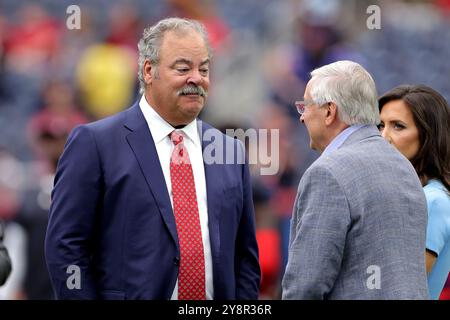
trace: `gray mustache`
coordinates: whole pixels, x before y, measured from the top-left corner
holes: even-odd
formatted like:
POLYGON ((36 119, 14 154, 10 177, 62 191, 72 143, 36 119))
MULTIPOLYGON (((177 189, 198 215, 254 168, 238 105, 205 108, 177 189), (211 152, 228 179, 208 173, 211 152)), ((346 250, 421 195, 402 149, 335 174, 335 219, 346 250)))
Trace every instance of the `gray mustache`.
POLYGON ((207 97, 207 93, 202 87, 198 86, 194 86, 190 85, 192 86, 186 86, 176 92, 178 96, 182 95, 193 94, 197 94, 203 97, 207 97))

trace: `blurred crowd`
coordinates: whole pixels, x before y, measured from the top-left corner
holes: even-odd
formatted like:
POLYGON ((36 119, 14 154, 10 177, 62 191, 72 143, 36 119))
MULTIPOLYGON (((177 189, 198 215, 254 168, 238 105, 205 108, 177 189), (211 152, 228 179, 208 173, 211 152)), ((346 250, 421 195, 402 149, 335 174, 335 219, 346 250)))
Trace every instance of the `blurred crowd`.
MULTIPOLYGON (((137 64, 137 44, 144 27, 168 16, 188 17, 205 23, 214 50, 209 101, 200 118, 222 129, 244 128, 278 129, 280 138, 277 175, 260 176, 259 164, 253 165, 254 198, 262 272, 261 299, 279 299, 281 278, 286 264, 290 217, 298 183, 303 173, 319 155, 309 149, 309 140, 305 127, 300 124, 294 105, 294 100, 301 100, 311 70, 334 61, 346 59, 360 63, 373 75, 380 95, 394 86, 405 83, 423 83, 436 89, 450 101, 450 0, 427 1, 251 0, 202 0, 56 1, 1 0, 0 8, 0 218, 7 222, 5 240, 15 268, 6 285, 0 288, 0 299, 52 299, 53 295, 45 264, 43 248, 52 184, 57 162, 69 133, 75 126, 111 115, 126 108, 138 99, 137 64), (377 4, 381 9, 381 29, 370 30, 367 26, 367 6, 377 4), (81 14, 80 29, 69 30, 66 25, 68 5, 79 4, 81 14)), ((450 299, 450 289, 446 288, 440 298, 450 299)))

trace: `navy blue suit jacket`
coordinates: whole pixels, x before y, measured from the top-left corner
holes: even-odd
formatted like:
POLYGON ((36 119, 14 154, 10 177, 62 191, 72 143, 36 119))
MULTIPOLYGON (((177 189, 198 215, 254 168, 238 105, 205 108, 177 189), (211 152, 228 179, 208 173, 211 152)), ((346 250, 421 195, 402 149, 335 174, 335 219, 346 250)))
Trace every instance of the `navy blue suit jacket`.
MULTIPOLYGON (((170 299, 177 279, 180 253, 174 216, 156 149, 148 126, 137 102, 130 108, 109 118, 75 128, 70 135, 58 164, 53 193, 45 245, 47 263, 57 298, 64 299, 170 299), (79 274, 79 288, 75 277, 79 274)), ((213 265, 214 299, 258 299, 260 272, 250 177, 247 164, 205 164, 207 195, 208 221, 213 265)), ((221 141, 202 141, 203 151, 211 142, 222 148, 231 144, 236 150, 243 147, 239 141, 220 134, 221 141)), ((215 129, 203 122, 200 130, 215 129)))

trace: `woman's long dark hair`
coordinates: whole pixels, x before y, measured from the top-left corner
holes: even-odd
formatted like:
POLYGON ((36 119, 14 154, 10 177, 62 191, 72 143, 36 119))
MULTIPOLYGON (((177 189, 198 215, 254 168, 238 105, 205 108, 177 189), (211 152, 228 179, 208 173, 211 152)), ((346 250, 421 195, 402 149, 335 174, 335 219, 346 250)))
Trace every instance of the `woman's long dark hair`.
POLYGON ((418 153, 410 160, 423 184, 426 185, 430 179, 439 179, 450 193, 450 108, 447 102, 443 96, 433 89, 424 85, 403 85, 394 88, 383 95, 378 99, 380 112, 384 105, 389 102, 395 100, 402 100, 411 110, 416 127, 418 128, 420 145, 418 153))

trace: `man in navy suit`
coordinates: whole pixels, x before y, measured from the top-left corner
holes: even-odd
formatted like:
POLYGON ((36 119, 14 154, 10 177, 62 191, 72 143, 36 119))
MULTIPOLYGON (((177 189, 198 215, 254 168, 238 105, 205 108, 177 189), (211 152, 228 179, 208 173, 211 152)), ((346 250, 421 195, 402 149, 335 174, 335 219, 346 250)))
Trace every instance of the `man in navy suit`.
MULTIPOLYGON (((204 289, 201 295, 208 299, 258 299, 260 276, 251 185, 248 165, 236 156, 243 153, 243 146, 239 141, 226 136, 197 118, 205 103, 209 85, 210 48, 204 28, 199 22, 170 17, 145 30, 139 45, 139 76, 142 98, 130 108, 109 118, 78 127, 72 131, 58 165, 46 238, 46 259, 57 298, 64 299, 179 299, 180 266, 190 259, 179 245, 191 241, 180 233, 174 201, 186 195, 173 190, 174 179, 171 154, 177 146, 171 135, 175 132, 189 156, 195 185, 194 195, 196 206, 190 208, 197 214, 199 246, 192 250, 195 255, 201 251, 201 279, 204 289), (224 155, 232 151, 231 158, 235 161, 216 161, 218 153, 224 155)), ((187 266, 196 273, 196 266, 187 266)))

